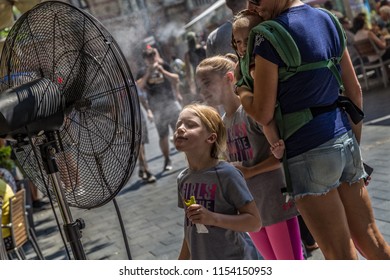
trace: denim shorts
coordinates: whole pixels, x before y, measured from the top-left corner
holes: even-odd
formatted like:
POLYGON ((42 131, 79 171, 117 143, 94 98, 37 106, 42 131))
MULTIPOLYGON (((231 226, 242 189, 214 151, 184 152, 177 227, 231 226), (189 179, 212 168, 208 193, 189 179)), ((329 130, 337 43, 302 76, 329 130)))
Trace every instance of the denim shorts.
POLYGON ((355 183, 367 175, 364 169, 360 149, 355 137, 351 131, 346 133, 302 154, 288 159, 288 166, 290 174, 294 198, 298 198, 307 195, 322 195, 339 186, 341 182, 355 183))

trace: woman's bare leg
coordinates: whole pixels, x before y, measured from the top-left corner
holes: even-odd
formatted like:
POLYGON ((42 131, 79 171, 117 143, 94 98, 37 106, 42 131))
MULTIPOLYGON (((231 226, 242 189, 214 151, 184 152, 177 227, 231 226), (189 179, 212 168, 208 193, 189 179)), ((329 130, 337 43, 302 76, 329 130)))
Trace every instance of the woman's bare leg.
POLYGON ((369 195, 362 179, 361 181, 350 186, 348 183, 343 183, 338 189, 342 201, 344 206, 347 217, 352 238, 356 246, 364 257, 368 259, 373 259, 390 260, 390 248, 377 227, 374 216, 369 195))
POLYGON ((340 196, 337 190, 333 189, 326 194, 317 196, 309 195, 302 197, 304 198, 297 199, 296 204, 307 226, 317 242, 326 259, 334 259, 338 260, 347 259, 356 259, 358 258, 356 249, 352 240, 348 225, 347 218, 340 196))

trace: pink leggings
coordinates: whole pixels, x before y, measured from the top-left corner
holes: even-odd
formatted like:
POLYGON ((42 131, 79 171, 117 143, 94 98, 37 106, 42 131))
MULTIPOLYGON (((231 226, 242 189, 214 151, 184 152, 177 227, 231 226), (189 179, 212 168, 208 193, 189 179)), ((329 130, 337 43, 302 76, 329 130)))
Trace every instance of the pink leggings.
POLYGON ((249 232, 250 236, 258 250, 265 260, 303 260, 304 258, 302 250, 300 234, 299 229, 299 225, 297 217, 294 217, 290 219, 268 226, 264 227, 258 232, 249 232))

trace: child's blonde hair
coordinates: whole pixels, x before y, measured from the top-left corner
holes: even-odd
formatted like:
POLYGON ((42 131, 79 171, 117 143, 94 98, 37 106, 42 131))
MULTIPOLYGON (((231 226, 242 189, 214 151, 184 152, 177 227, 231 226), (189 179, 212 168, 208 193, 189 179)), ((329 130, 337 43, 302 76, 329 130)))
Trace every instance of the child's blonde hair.
POLYGON ((234 56, 234 54, 229 54, 229 57, 220 55, 218 55, 211 57, 205 59, 200 62, 196 69, 196 74, 201 74, 205 72, 207 72, 206 73, 211 71, 217 73, 221 75, 224 75, 230 71, 234 71, 236 65, 235 61, 239 60, 238 59, 231 56, 234 56))
POLYGON ((183 110, 191 110, 201 121, 205 126, 208 131, 216 134, 216 139, 210 153, 210 157, 217 159, 223 156, 226 149, 226 145, 227 139, 226 130, 222 119, 220 115, 214 108, 210 106, 197 103, 193 103, 184 107, 183 110))
MULTIPOLYGON (((265 20, 257 13, 256 12, 245 9, 236 14, 233 18, 232 26, 233 30, 237 28, 247 28, 250 30, 265 20)), ((237 48, 234 37, 232 31, 232 39, 231 41, 232 47, 237 53, 237 48)))

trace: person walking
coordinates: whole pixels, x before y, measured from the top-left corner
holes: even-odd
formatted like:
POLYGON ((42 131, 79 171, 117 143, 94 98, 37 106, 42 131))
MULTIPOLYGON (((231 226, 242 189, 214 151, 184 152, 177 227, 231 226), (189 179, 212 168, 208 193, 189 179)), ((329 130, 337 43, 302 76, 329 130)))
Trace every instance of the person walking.
POLYGON ((168 171, 172 169, 172 163, 170 158, 169 145, 169 127, 174 131, 177 118, 178 118, 181 108, 178 100, 181 100, 181 96, 175 90, 179 79, 178 75, 172 72, 170 66, 158 57, 154 48, 148 48, 143 51, 142 55, 146 64, 146 68, 140 70, 137 75, 137 79, 139 88, 146 92, 148 104, 153 114, 156 127, 159 137, 159 143, 164 159, 163 171, 168 171))
POLYGON ((188 92, 186 92, 186 103, 188 104, 192 102, 200 101, 198 93, 196 89, 195 80, 194 75, 195 77, 195 70, 197 66, 200 62, 202 60, 206 57, 206 51, 204 47, 198 42, 197 35, 193 32, 188 32, 186 35, 188 49, 184 56, 186 79, 187 84, 189 85, 188 92))
POLYGON ((150 109, 144 92, 137 86, 137 89, 139 100, 147 115, 147 118, 141 109, 141 116, 142 136, 139 150, 138 163, 139 167, 138 171, 138 176, 146 183, 153 183, 156 181, 156 177, 153 175, 149 169, 148 163, 146 157, 145 148, 145 144, 149 144, 149 134, 147 124, 147 119, 151 122, 155 120, 152 112, 150 109))
MULTIPOLYGON (((367 259, 390 259, 390 248, 376 225, 369 195, 362 179, 367 175, 364 169, 359 144, 361 138, 362 122, 355 124, 350 121, 345 111, 339 107, 320 113, 285 140, 288 171, 291 177, 292 195, 305 222, 320 247, 326 259, 358 259, 357 250, 367 259)), ((284 65, 271 42, 259 34, 254 47, 255 60, 254 93, 248 91, 246 87, 239 87, 237 91, 246 112, 261 124, 268 124, 274 117, 276 100, 278 100, 283 114, 294 112, 305 108, 320 107, 335 103, 339 99, 340 85, 333 73, 328 68, 322 68, 299 72, 283 82, 279 82, 279 68, 284 65)), ((347 50, 342 50, 339 36, 332 16, 325 12, 311 7, 298 0, 251 0, 248 8, 255 11, 266 20, 274 19, 290 33, 298 47, 304 62, 318 62, 342 55, 340 63, 342 82, 345 90, 343 94, 361 109, 363 105, 361 88, 355 73, 347 50)))

